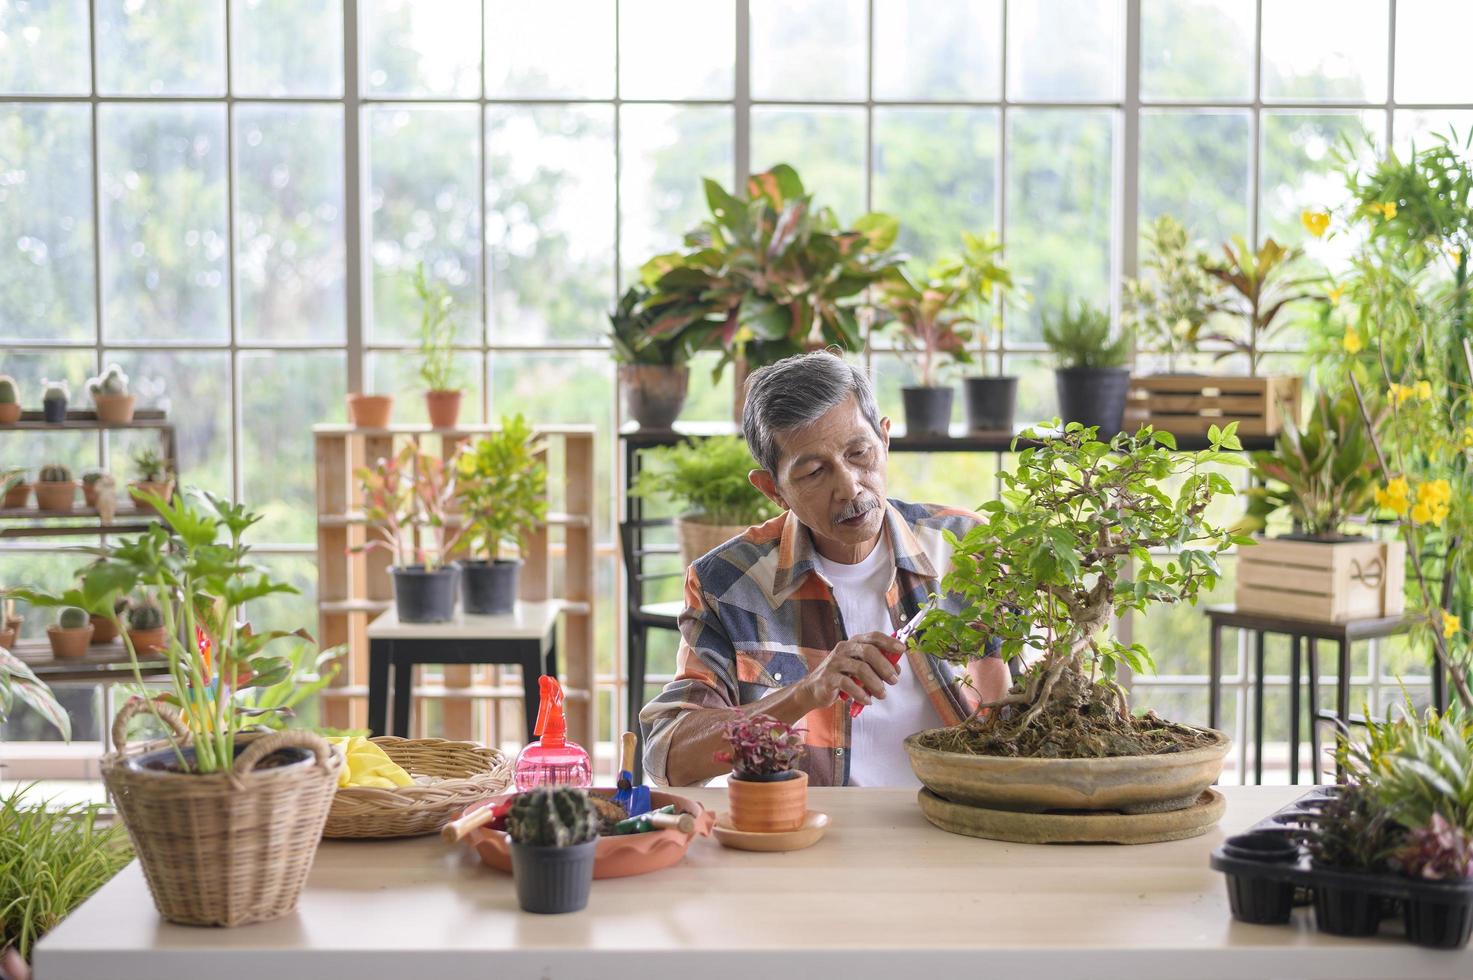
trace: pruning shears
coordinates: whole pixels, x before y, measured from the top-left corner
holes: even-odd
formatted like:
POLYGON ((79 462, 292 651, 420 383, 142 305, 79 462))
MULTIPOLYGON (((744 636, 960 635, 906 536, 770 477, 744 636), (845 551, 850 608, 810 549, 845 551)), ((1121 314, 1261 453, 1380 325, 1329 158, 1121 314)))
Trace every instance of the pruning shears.
MULTIPOLYGON (((934 596, 924 603, 913 617, 891 634, 896 639, 905 642, 913 635, 928 612, 936 607, 936 600, 934 596)), ((849 712, 851 718, 857 718, 866 705, 856 702, 850 705, 849 712)), ((885 654, 892 666, 898 667, 903 653, 885 654)), ((841 691, 839 697, 844 701, 852 700, 847 692, 841 691)))

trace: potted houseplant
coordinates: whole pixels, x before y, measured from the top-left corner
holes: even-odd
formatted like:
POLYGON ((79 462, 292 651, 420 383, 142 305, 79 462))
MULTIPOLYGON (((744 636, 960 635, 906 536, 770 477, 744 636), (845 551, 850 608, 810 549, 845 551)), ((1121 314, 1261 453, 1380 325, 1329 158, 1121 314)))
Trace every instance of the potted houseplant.
POLYGON ((104 481, 112 478, 104 471, 96 469, 89 469, 83 473, 80 481, 85 505, 89 508, 97 508, 99 491, 104 481))
POLYGON ((0 505, 7 509, 19 509, 25 507, 32 488, 27 481, 27 471, 23 469, 9 469, 0 472, 0 505))
POLYGON ((69 388, 65 380, 53 381, 43 379, 43 417, 46 422, 52 424, 60 424, 66 421, 66 414, 69 397, 69 388))
POLYGON ((174 476, 166 459, 158 450, 148 446, 142 446, 130 456, 135 478, 130 485, 130 493, 140 510, 147 508, 152 498, 171 499, 174 487, 174 476))
POLYGON ((726 724, 725 732, 730 748, 716 753, 716 761, 732 765, 728 788, 731 823, 737 830, 760 833, 780 833, 800 829, 806 817, 807 773, 794 768, 804 749, 802 732, 766 714, 739 714, 726 724))
POLYGON ((1178 370, 1178 360, 1197 351, 1200 336, 1216 299, 1216 283, 1204 268, 1207 259, 1190 240, 1186 228, 1172 216, 1163 214, 1154 221, 1145 234, 1148 251, 1141 264, 1146 275, 1124 281, 1121 323, 1136 340, 1140 353, 1157 355, 1165 359, 1166 373, 1173 374, 1178 370))
POLYGON ((659 295, 642 283, 629 287, 609 316, 611 344, 628 413, 642 429, 670 429, 686 399, 689 377, 689 360, 702 333, 703 318, 709 311, 699 289, 676 290, 673 279, 659 295))
POLYGON ((0 375, 0 424, 13 424, 19 420, 21 413, 19 385, 12 376, 6 375, 0 375))
POLYGON ((164 653, 168 648, 166 628, 164 624, 164 613, 158 600, 145 595, 123 601, 122 620, 128 639, 128 646, 138 656, 151 656, 164 653))
MULTIPOLYGON (((999 324, 1001 311, 1014 284, 1011 270, 1000 260, 1003 246, 994 234, 979 236, 963 233, 962 263, 967 267, 978 330, 979 363, 985 363, 987 348, 987 326, 999 324)), ((972 432, 1013 432, 1018 380, 1016 376, 970 375, 963 378, 968 430, 972 432)))
POLYGON ((1126 364, 1131 352, 1132 339, 1126 331, 1113 334, 1108 313, 1082 301, 1076 305, 1066 300, 1054 314, 1045 314, 1042 327, 1043 340, 1060 361, 1056 371, 1056 387, 1061 417, 1067 422, 1079 422, 1082 426, 1098 428, 1102 435, 1108 436, 1121 431, 1130 377, 1126 364))
POLYGON ((748 473, 756 466, 744 441, 734 435, 690 440, 676 445, 641 451, 645 462, 630 492, 643 499, 668 499, 681 510, 674 520, 682 563, 687 566, 720 544, 779 513, 776 507, 750 484, 748 473))
POLYGON ((442 622, 454 618, 459 565, 449 560, 466 528, 452 529, 446 515, 457 490, 454 468, 408 444, 393 458, 380 458, 373 467, 362 467, 354 472, 360 483, 365 516, 375 537, 363 546, 363 550, 385 549, 392 557, 391 572, 398 616, 401 622, 442 622))
POLYGON ((560 786, 537 788, 517 796, 505 819, 510 841, 510 854, 519 904, 524 911, 542 914, 554 914, 578 911, 586 907, 590 893, 600 825, 598 813, 585 790, 560 786))
POLYGON ((1303 256, 1302 248, 1281 246, 1270 236, 1254 251, 1240 235, 1221 245, 1223 255, 1219 261, 1204 261, 1203 268, 1220 286, 1209 311, 1226 315, 1228 324, 1236 324, 1236 329, 1220 330, 1206 334, 1202 338, 1227 344, 1230 352, 1247 357, 1250 375, 1257 376, 1265 345, 1293 318, 1287 316, 1298 304, 1317 298, 1317 293, 1306 286, 1313 280, 1292 278, 1303 256))
POLYGON ((455 459, 456 493, 471 541, 471 552, 485 557, 461 562, 460 571, 464 612, 474 614, 500 614, 512 611, 518 592, 518 575, 522 559, 506 556, 504 549, 509 542, 520 547, 546 513, 546 467, 542 461, 543 441, 520 414, 501 421, 501 429, 464 446, 455 459))
POLYGON ((350 392, 347 396, 347 410, 350 424, 359 428, 385 428, 390 424, 392 413, 393 395, 376 395, 350 392))
POLYGON ((929 654, 960 665, 986 654, 995 641, 1009 660, 1032 647, 1043 654, 1002 700, 982 705, 960 725, 916 733, 905 741, 915 773, 932 795, 965 806, 1018 810, 1077 809, 1169 810, 1190 807, 1218 776, 1229 742, 1224 734, 1163 720, 1151 712, 1135 717, 1115 676, 1121 665, 1142 672, 1152 664, 1147 649, 1103 635, 1113 616, 1159 603, 1192 602, 1219 579, 1218 556, 1234 544, 1233 535, 1209 522, 1205 511, 1217 495, 1233 493, 1230 480, 1210 467, 1242 465, 1233 428, 1210 433, 1211 450, 1176 453, 1171 434, 1148 429, 1098 442, 1093 428, 1053 421, 1049 432, 1025 431, 1013 471, 1003 473, 1002 499, 983 505, 983 521, 953 543, 953 566, 940 585, 956 601, 927 612, 914 645, 929 654), (1170 543, 1179 549, 1168 558, 1150 550, 1170 543))
POLYGON ((47 632, 54 657, 58 659, 73 659, 85 656, 92 641, 94 629, 85 610, 75 607, 67 607, 60 610, 56 624, 48 627, 47 632))
POLYGON ((90 619, 93 628, 92 645, 98 645, 109 644, 117 640, 120 634, 120 623, 125 620, 129 602, 128 598, 120 595, 114 602, 114 616, 91 614, 90 619))
POLYGON ((459 371, 456 364, 454 346, 456 326, 453 316, 453 298, 445 283, 430 278, 422 262, 416 265, 413 286, 421 304, 421 313, 418 330, 420 363, 419 372, 425 387, 425 400, 431 426, 435 428, 454 428, 458 421, 463 393, 458 385, 459 371))
MULTIPOLYGON (((1399 830, 1389 811, 1362 785, 1346 785, 1313 816, 1313 826, 1307 842, 1312 862, 1319 867, 1367 875, 1385 869, 1389 852, 1394 846, 1399 830)), ((1373 935, 1378 929, 1381 916, 1381 898, 1368 890, 1323 882, 1315 884, 1314 897, 1316 924, 1320 930, 1338 935, 1357 936, 1373 935)))
POLYGON ((87 380, 87 388, 92 397, 99 422, 106 424, 127 424, 133 420, 136 397, 129 392, 129 379, 116 363, 109 365, 102 375, 87 380))
MULTIPOLYGON (((279 683, 290 675, 290 661, 276 654, 276 641, 304 633, 256 632, 240 622, 243 606, 275 594, 296 592, 253 561, 242 537, 260 516, 211 495, 192 492, 170 499, 148 495, 166 522, 114 545, 83 573, 80 585, 59 596, 21 588, 13 594, 36 605, 72 605, 116 619, 116 598, 144 586, 188 600, 163 605, 171 683, 161 695, 129 699, 112 724, 116 751, 103 758, 102 777, 137 851, 155 903, 164 919, 180 924, 230 926, 280 917, 294 909, 326 821, 341 763, 320 735, 300 729, 252 734, 253 717, 242 706, 242 693, 279 683), (127 746, 128 723, 139 713, 153 714, 167 726, 164 741, 141 747, 127 746)), ((124 639, 139 685, 138 651, 124 639)))
POLYGON ((69 512, 73 510, 77 491, 77 484, 69 467, 61 464, 52 464, 41 467, 38 473, 38 479, 34 487, 38 510, 50 512, 69 512))

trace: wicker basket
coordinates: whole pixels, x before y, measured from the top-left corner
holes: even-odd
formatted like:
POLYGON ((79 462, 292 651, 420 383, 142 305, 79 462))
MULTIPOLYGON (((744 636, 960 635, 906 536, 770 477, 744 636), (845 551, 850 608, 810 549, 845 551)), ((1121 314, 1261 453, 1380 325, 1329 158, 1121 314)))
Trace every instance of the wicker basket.
POLYGON ((202 775, 147 769, 129 765, 131 758, 168 747, 164 741, 129 749, 126 745, 126 724, 139 710, 154 713, 184 741, 189 735, 176 713, 167 706, 137 700, 124 706, 113 725, 113 738, 118 750, 102 759, 102 776, 132 840, 158 911, 167 921, 187 925, 232 926, 277 918, 294 910, 313 860, 336 785, 339 761, 325 740, 313 732, 293 730, 240 738, 241 749, 232 772, 202 775), (317 759, 268 769, 254 767, 281 748, 306 748, 317 759))
POLYGON ((443 825, 468 806, 504 791, 512 782, 512 760, 499 751, 468 742, 383 736, 372 739, 392 760, 411 774, 446 777, 439 783, 398 788, 343 787, 337 790, 323 835, 330 838, 389 838, 414 836, 438 832, 443 825))

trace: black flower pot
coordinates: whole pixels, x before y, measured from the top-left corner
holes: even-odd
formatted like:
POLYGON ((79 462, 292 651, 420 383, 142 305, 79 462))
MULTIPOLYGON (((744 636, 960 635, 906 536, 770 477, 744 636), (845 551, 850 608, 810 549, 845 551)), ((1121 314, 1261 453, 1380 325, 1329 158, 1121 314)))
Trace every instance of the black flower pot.
POLYGON ((64 399, 45 399, 43 403, 43 415, 45 423, 56 424, 62 424, 66 419, 68 401, 64 399))
POLYGON ((397 614, 400 622, 409 623, 443 622, 454 618, 459 569, 457 565, 452 564, 429 571, 422 565, 392 567, 397 614))
POLYGON ((1018 380, 1016 376, 998 377, 980 376, 965 378, 963 382, 966 406, 968 431, 1013 432, 1018 380))
POLYGON ((1420 945, 1448 949, 1460 948, 1468 943, 1473 934, 1473 899, 1442 901, 1422 899, 1409 899, 1404 905, 1404 921, 1407 940, 1420 945))
POLYGON ((471 561, 461 563, 461 580, 463 609, 466 614, 487 615, 505 614, 513 611, 517 597, 520 560, 496 560, 492 561, 471 561))
POLYGON ((902 398, 905 415, 907 436, 945 436, 949 430, 954 390, 950 387, 936 387, 918 386, 902 388, 902 398))
POLYGON ((1129 369, 1123 368, 1062 368, 1056 370, 1056 384, 1060 415, 1063 423, 1078 422, 1085 426, 1098 426, 1098 438, 1106 441, 1121 430, 1130 377, 1129 369))
MULTIPOLYGON (((1288 881, 1277 881, 1267 877, 1246 873, 1225 875, 1232 915, 1240 921, 1255 924, 1281 924, 1288 922, 1293 906, 1294 885, 1288 881)), ((1223 854, 1234 859, 1275 864, 1293 861, 1298 857, 1299 847, 1285 835, 1261 832, 1236 835, 1227 839, 1222 846, 1223 854)))
POLYGON ((1378 930, 1381 917, 1381 896, 1366 890, 1317 884, 1314 889, 1315 925, 1320 931, 1336 935, 1359 937, 1374 935, 1378 930))
POLYGON ((586 907, 590 895, 597 839, 582 844, 565 847, 527 845, 511 842, 510 851, 518 901, 523 911, 541 914, 554 914, 578 911, 586 907))

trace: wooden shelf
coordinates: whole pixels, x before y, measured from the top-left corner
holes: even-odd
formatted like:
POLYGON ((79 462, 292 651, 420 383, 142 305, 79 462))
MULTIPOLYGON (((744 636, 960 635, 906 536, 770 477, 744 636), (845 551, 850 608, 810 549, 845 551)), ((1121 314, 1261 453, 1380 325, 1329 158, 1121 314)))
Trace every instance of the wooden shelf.
MULTIPOLYGON (((352 511, 341 514, 319 514, 317 524, 321 527, 345 527, 366 525, 368 521, 366 515, 361 511, 352 511)), ((591 526, 591 516, 553 512, 549 512, 540 526, 564 526, 585 528, 591 526)), ((445 523, 449 527, 460 527, 464 522, 457 516, 448 516, 445 523)))
POLYGON ((68 410, 65 421, 58 423, 46 422, 42 410, 24 410, 16 423, 0 424, 0 431, 62 431, 147 430, 172 429, 165 412, 157 409, 136 409, 131 423, 102 423, 97 418, 96 412, 92 410, 68 410))
MULTIPOLYGON (((520 685, 510 686, 475 685, 456 687, 437 685, 416 685, 413 689, 413 697, 444 701, 504 700, 521 701, 524 696, 524 690, 520 685)), ((320 695, 327 700, 362 699, 367 698, 368 690, 366 684, 324 688, 320 695)), ((564 688, 565 700, 588 702, 591 698, 590 692, 584 689, 564 688)))
MULTIPOLYGON (((315 424, 312 431, 319 436, 354 436, 381 437, 401 435, 410 436, 442 436, 457 437, 481 435, 499 431, 501 426, 494 424, 475 424, 461 425, 451 428, 436 428, 424 423, 398 423, 382 428, 364 428, 342 423, 315 424)), ((548 425, 539 424, 534 427, 537 432, 552 436, 593 436, 597 430, 595 426, 586 424, 548 425)))

